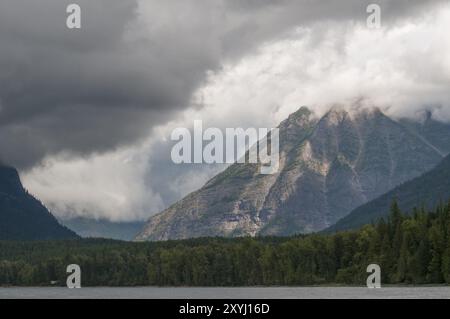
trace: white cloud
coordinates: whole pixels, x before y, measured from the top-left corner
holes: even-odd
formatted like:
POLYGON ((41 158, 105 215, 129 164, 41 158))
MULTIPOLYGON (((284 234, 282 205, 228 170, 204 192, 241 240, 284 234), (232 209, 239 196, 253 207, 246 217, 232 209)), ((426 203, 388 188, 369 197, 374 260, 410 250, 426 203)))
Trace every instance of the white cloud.
MULTIPOLYGON (((397 116, 413 116, 421 109, 434 107, 436 117, 445 120, 450 120, 450 44, 447 33, 450 28, 450 5, 443 9, 437 10, 413 21, 404 21, 388 28, 378 30, 368 29, 364 25, 352 23, 297 29, 290 38, 269 43, 261 47, 257 54, 243 58, 240 62, 234 65, 225 65, 222 72, 210 75, 208 84, 197 92, 197 96, 207 107, 198 112, 195 117, 213 118, 212 123, 242 124, 274 126, 302 105, 312 106, 320 115, 334 103, 349 104, 356 99, 364 98, 371 104, 383 107, 387 113, 397 116)), ((187 118, 193 117, 190 113, 187 118)))
POLYGON ((122 150, 112 153, 83 158, 71 159, 62 157, 47 159, 42 166, 38 166, 21 175, 24 183, 31 193, 35 195, 45 203, 56 216, 64 218, 79 216, 116 221, 144 220, 152 214, 157 212, 163 208, 163 204, 159 195, 152 192, 145 184, 145 173, 150 168, 146 166, 147 156, 141 157, 142 148, 122 150))
POLYGON ((220 71, 210 73, 204 86, 197 90, 193 106, 181 114, 169 124, 156 128, 145 146, 139 146, 102 155, 94 155, 88 158, 69 159, 62 157, 49 158, 44 166, 39 166, 23 174, 25 185, 59 215, 83 215, 122 220, 143 219, 171 203, 162 201, 163 192, 171 192, 176 199, 196 189, 221 168, 206 166, 202 169, 187 165, 172 178, 158 178, 164 185, 152 184, 152 175, 169 176, 168 171, 172 169, 169 165, 164 166, 165 155, 159 157, 158 164, 154 160, 160 152, 167 152, 167 161, 170 161, 170 131, 176 127, 191 127, 195 118, 203 120, 205 127, 273 127, 302 105, 308 105, 321 114, 333 103, 349 104, 356 99, 364 97, 366 102, 384 108, 387 113, 396 116, 414 116, 424 108, 433 108, 437 119, 450 120, 450 41, 447 34, 450 29, 450 4, 416 18, 400 21, 379 30, 371 30, 353 21, 339 22, 323 22, 296 29, 290 36, 277 41, 267 42, 236 62, 224 62, 220 71), (166 139, 165 148, 153 146, 166 139))

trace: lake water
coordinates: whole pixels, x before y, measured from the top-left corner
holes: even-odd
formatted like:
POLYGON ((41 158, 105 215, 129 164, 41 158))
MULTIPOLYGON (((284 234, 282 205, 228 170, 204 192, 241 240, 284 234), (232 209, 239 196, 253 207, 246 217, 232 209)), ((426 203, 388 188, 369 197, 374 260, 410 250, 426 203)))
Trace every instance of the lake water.
POLYGON ((365 299, 418 298, 429 298, 450 299, 450 287, 384 287, 380 289, 370 289, 362 287, 276 287, 236 288, 170 288, 148 287, 118 288, 108 287, 72 289, 52 287, 46 288, 0 288, 0 299, 23 298, 54 298, 75 299, 79 298, 96 299, 119 299, 123 298, 144 299, 309 299, 314 298, 337 299, 361 298, 365 299))

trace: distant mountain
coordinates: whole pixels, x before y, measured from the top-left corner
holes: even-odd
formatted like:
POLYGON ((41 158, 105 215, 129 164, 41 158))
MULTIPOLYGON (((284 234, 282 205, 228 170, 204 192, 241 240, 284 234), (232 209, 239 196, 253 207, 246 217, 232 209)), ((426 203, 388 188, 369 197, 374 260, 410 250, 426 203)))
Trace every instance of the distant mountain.
POLYGON ((421 120, 416 121, 409 119, 401 119, 400 123, 411 130, 411 131, 424 138, 425 142, 428 142, 436 147, 436 149, 444 155, 450 153, 450 125, 446 123, 438 121, 432 118, 432 112, 426 112, 421 120))
POLYGON ((260 175, 257 164, 234 164, 208 182, 201 189, 190 194, 161 213, 150 218, 135 240, 162 240, 209 236, 225 236, 286 235, 319 231, 330 226, 359 206, 375 198, 406 181, 418 176, 434 167, 450 149, 450 139, 444 139, 438 132, 446 132, 449 126, 429 122, 424 135, 420 125, 393 120, 376 108, 351 113, 340 108, 333 108, 321 118, 316 118, 308 108, 303 107, 280 124, 280 171, 273 175, 260 175))
POLYGON ((39 240, 62 239, 70 239, 79 238, 74 232, 59 224, 53 215, 37 200, 26 191, 22 185, 17 171, 13 168, 0 164, 0 240, 39 240))
POLYGON ((105 220, 98 220, 87 218, 83 218, 78 218, 70 219, 66 220, 62 219, 59 221, 64 225, 73 230, 83 238, 104 238, 122 240, 128 241, 132 240, 145 224, 145 222, 113 222, 105 220))
POLYGON ((328 228, 325 232, 332 232, 358 228, 362 225, 377 221, 388 216, 391 203, 395 200, 398 202, 400 209, 406 213, 411 213, 415 207, 429 209, 433 209, 441 202, 446 203, 450 198, 450 156, 447 156, 440 164, 430 171, 416 178, 397 187, 376 199, 365 204, 359 207, 332 226, 328 228))

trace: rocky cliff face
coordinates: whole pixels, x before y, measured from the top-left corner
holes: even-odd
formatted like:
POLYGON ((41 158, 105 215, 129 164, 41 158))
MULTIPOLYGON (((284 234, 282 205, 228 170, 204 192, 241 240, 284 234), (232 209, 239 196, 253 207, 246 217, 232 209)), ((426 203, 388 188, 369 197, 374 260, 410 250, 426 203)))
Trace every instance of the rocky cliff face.
POLYGON ((209 236, 227 236, 286 235, 319 231, 331 225, 360 205, 375 198, 396 186, 419 175, 435 166, 449 150, 450 140, 446 142, 436 131, 442 127, 421 129, 417 126, 392 120, 377 109, 368 110, 352 113, 335 107, 319 120, 308 109, 303 107, 280 124, 280 169, 276 175, 260 175, 258 166, 253 164, 234 164, 208 182, 205 186, 176 203, 161 213, 152 217, 138 236, 136 240, 162 240, 209 236))

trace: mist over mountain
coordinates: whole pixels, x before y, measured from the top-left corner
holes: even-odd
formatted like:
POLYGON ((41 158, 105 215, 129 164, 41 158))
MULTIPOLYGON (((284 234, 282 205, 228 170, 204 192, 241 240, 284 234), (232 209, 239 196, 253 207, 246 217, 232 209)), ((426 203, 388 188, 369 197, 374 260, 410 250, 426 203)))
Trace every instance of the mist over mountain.
POLYGON ((306 107, 302 107, 280 124, 280 168, 277 174, 260 176, 257 164, 235 164, 213 178, 200 189, 190 194, 161 213, 150 218, 146 226, 137 236, 136 240, 162 240, 209 236, 226 236, 287 235, 320 231, 335 223, 357 207, 377 197, 391 189, 433 168, 450 150, 450 141, 441 137, 449 130, 450 126, 429 119, 419 125, 411 121, 393 120, 377 108, 349 111, 339 107, 333 108, 319 119, 306 107))
POLYGON ((17 172, 14 168, 6 166, 0 164, 0 240, 38 240, 61 239, 72 239, 79 238, 77 234, 65 227, 59 224, 55 217, 49 212, 45 206, 26 191, 23 187, 17 172))

